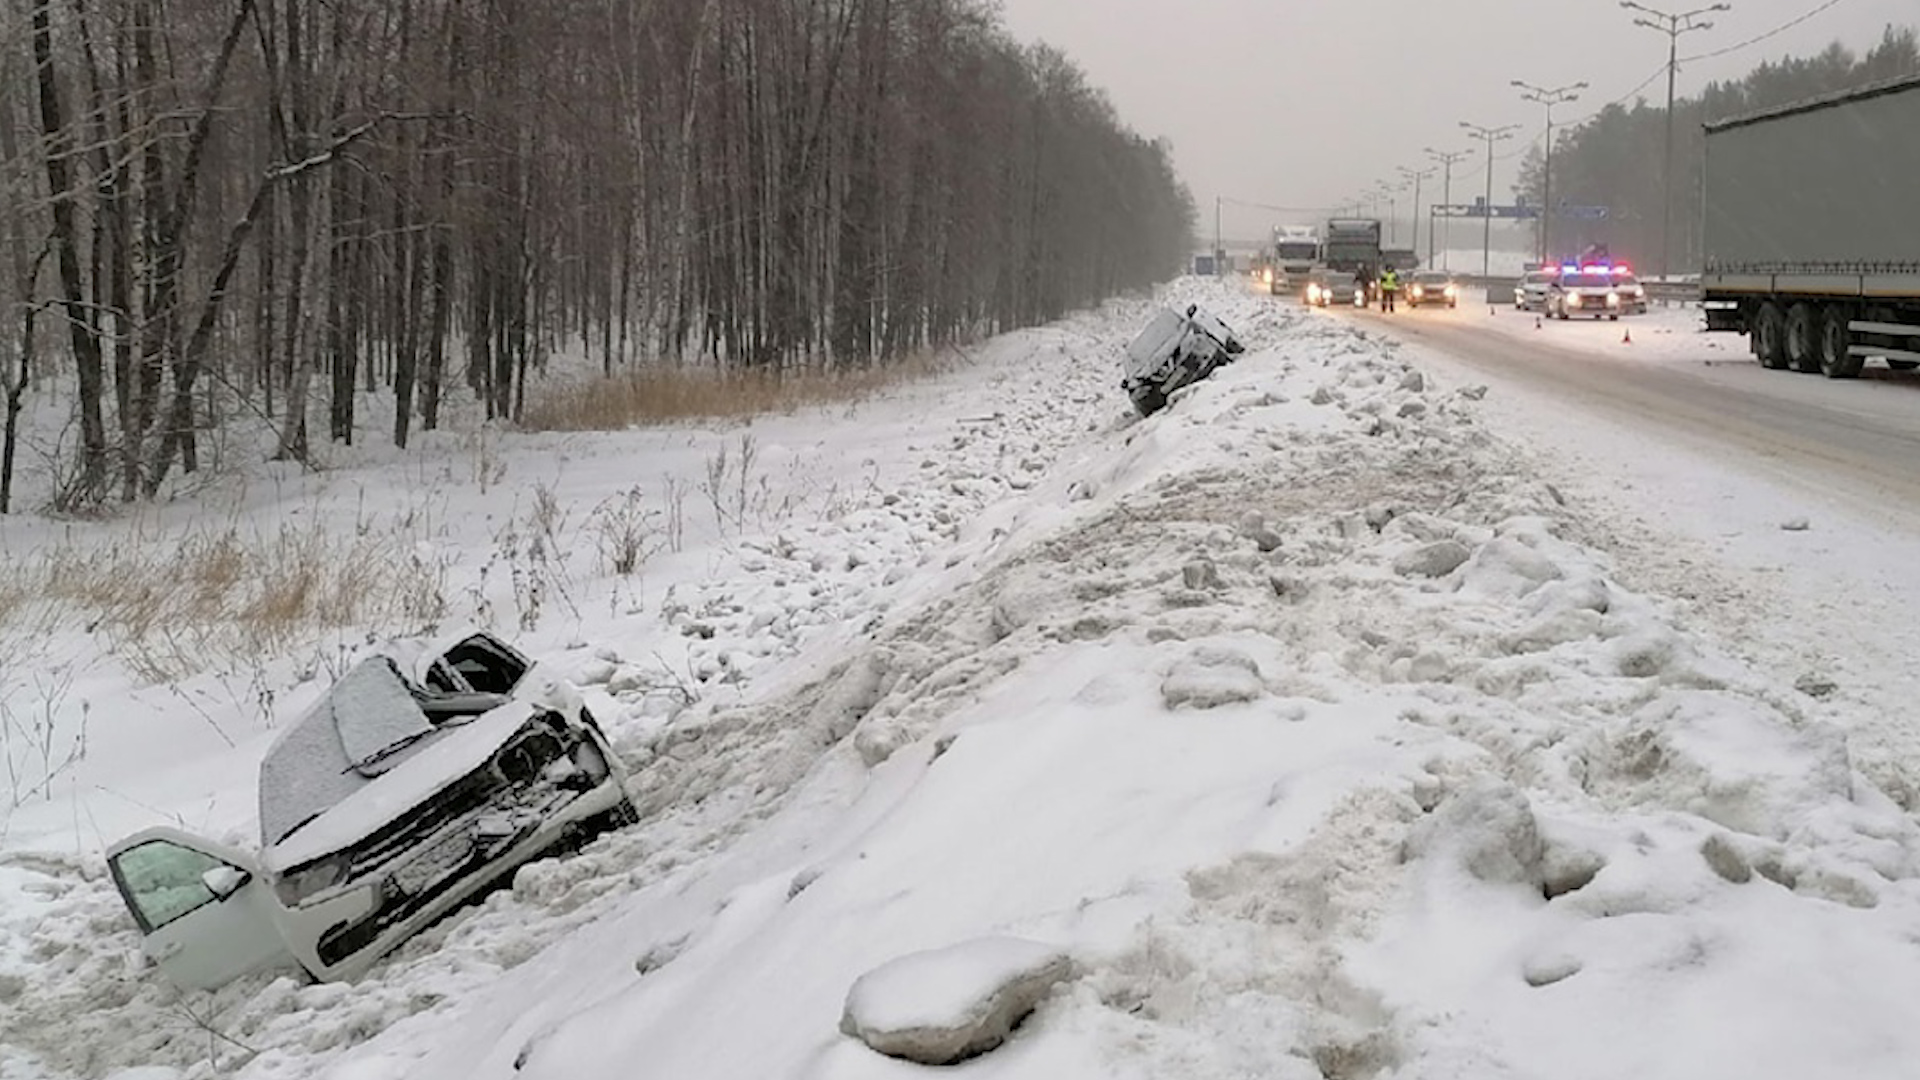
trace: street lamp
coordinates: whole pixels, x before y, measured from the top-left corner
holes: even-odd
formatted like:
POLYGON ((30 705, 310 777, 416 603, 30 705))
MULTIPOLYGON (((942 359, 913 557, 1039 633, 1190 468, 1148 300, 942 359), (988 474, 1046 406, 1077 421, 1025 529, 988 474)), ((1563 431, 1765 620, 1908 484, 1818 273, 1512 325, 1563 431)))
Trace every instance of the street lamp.
POLYGON ((1673 131, 1675 76, 1677 69, 1677 39, 1686 32, 1711 29, 1712 22, 1696 21, 1698 17, 1710 12, 1731 10, 1731 4, 1721 3, 1681 13, 1667 13, 1630 0, 1620 0, 1620 7, 1644 13, 1634 23, 1668 34, 1669 40, 1664 173, 1663 182, 1663 220, 1661 242, 1660 278, 1668 277, 1669 267, 1672 203, 1672 164, 1674 140, 1673 131))
POLYGON ((1553 145, 1553 125, 1552 112, 1554 105, 1578 100, 1578 91, 1589 87, 1584 81, 1552 89, 1538 87, 1520 80, 1512 80, 1511 85, 1522 90, 1524 99, 1543 103, 1546 109, 1545 158, 1543 177, 1543 201, 1540 236, 1540 262, 1545 265, 1550 249, 1550 230, 1553 211, 1551 196, 1551 172, 1553 145))
MULTIPOLYGON (((1424 152, 1444 165, 1444 173, 1443 203, 1451 206, 1451 169, 1454 162, 1468 156, 1469 151, 1443 152, 1427 147, 1424 152)), ((1450 245, 1451 217, 1447 230, 1448 244, 1443 250, 1443 268, 1450 270, 1450 245)), ((1430 255, 1434 246, 1432 232, 1433 224, 1430 217, 1429 228, 1429 249, 1430 255)))
MULTIPOLYGON (((1420 194, 1421 180, 1434 174, 1435 169, 1415 170, 1400 165, 1397 170, 1405 177, 1412 181, 1414 189, 1412 216, 1413 233, 1412 240, 1417 258, 1419 243, 1418 217, 1420 206, 1420 194)), ((1427 263, 1431 262, 1432 248, 1431 224, 1430 224, 1427 263)))
POLYGON ((1405 189, 1405 185, 1381 181, 1378 188, 1387 199, 1388 211, 1386 219, 1387 227, 1387 244, 1397 244, 1397 234, 1395 230, 1395 221, 1397 214, 1397 193, 1405 189))
POLYGON ((1461 121, 1459 126, 1469 131, 1472 137, 1481 139, 1486 144, 1486 191, 1483 208, 1483 278, 1490 278, 1490 229, 1493 209, 1492 198, 1493 149, 1495 142, 1509 138, 1520 125, 1509 125, 1493 128, 1461 121))

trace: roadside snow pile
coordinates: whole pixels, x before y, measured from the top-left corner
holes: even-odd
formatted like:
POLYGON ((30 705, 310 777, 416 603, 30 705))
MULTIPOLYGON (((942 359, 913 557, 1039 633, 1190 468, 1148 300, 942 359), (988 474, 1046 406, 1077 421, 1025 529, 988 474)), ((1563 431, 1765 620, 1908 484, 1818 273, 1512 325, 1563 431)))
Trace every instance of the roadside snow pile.
MULTIPOLYGON (((1833 717, 1771 673, 1748 670, 1580 543, 1580 514, 1477 420, 1477 388, 1441 388, 1347 320, 1188 279, 1155 302, 1204 302, 1247 342, 1248 353, 1144 422, 1113 387, 1114 357, 1146 300, 1021 338, 1030 351, 966 375, 965 403, 924 452, 928 479, 877 485, 843 514, 714 554, 720 572, 654 613, 687 640, 690 693, 678 702, 634 684, 606 712, 649 818, 568 860, 529 867, 507 893, 433 932, 353 989, 255 984, 194 1007, 261 1053, 228 1071, 245 1078, 604 1080, 622 1076, 854 1078, 905 1074, 858 1036, 974 1016, 1016 964, 983 964, 960 986, 925 952, 986 938, 1037 941, 1075 966, 996 1049, 965 1064, 981 1077, 1562 1078, 1908 1077, 1920 1047, 1908 1006, 1920 993, 1920 829, 1854 771, 1833 717)), ((103 1017, 134 1026, 184 1008, 133 973, 100 970, 131 938, 116 930, 83 981, 103 1017)), ((216 1073, 184 1033, 153 1056, 195 1079, 216 1073)), ((94 1076, 141 1058, 57 1059, 65 1074, 94 1076)), ((614 657, 648 654, 616 639, 614 657)))

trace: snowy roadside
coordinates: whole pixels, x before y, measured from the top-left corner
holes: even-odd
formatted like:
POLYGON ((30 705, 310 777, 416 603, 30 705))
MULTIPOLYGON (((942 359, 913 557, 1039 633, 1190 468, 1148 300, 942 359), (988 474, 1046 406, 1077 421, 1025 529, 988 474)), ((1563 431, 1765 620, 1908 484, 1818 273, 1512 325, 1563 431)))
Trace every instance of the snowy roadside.
POLYGON ((1172 291, 1208 303, 1248 341, 1249 354, 1145 423, 1127 414, 1112 356, 1147 309, 1131 303, 1004 343, 952 387, 907 461, 878 462, 854 506, 706 553, 708 569, 642 609, 585 629, 571 661, 632 764, 647 820, 568 859, 526 868, 509 891, 431 931, 354 988, 259 980, 184 999, 129 963, 134 937, 88 859, 11 858, 0 966, 1 1018, 0 1078, 104 1076, 132 1064, 166 1067, 148 1077, 609 1077, 628 1075, 882 1077, 906 1072, 838 1033, 839 1010, 858 975, 905 953, 1008 932, 1062 947, 1079 972, 1002 1048, 968 1066, 979 1075, 1273 1077, 1900 1075, 1920 1047, 1901 1006, 1920 988, 1920 832, 1852 768, 1833 712, 1684 623, 1682 604, 1623 586, 1584 504, 1539 479, 1537 460, 1487 430, 1476 388, 1438 386, 1390 342, 1341 322, 1199 280, 1172 291), (678 641, 678 688, 644 661, 678 641))

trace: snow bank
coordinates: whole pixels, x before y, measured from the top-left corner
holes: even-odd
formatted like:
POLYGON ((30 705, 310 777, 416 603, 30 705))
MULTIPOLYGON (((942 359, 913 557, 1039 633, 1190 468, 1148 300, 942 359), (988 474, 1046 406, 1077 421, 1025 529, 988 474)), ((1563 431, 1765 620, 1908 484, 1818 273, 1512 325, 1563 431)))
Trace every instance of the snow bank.
MULTIPOLYGON (((429 933, 352 989, 246 983, 207 1002, 210 1016, 262 1053, 232 1069, 242 1077, 595 1080, 646 1072, 679 1078, 897 1076, 907 1069, 841 1034, 852 988, 886 970, 860 997, 856 1028, 952 1017, 985 998, 899 959, 977 939, 1021 938, 1074 957, 1075 971, 1004 1045, 964 1066, 984 1077, 1570 1077, 1908 1076, 1920 1046, 1905 1006, 1920 990, 1920 829, 1852 767, 1845 734, 1777 673, 1739 664, 1671 599, 1638 589, 1588 537, 1605 533, 1481 422, 1482 389, 1442 385, 1351 321, 1188 279, 1165 298, 1205 302, 1247 341, 1249 353, 1148 420, 1136 420, 1117 386, 1117 352, 1151 308, 1139 300, 1000 342, 974 370, 845 436, 846 471, 873 459, 872 485, 836 511, 722 544, 578 654, 600 676, 592 703, 632 765, 647 819, 569 859, 525 868, 511 890, 429 933)), ((60 988, 0 1021, 0 1043, 26 1046, 61 1077, 151 1061, 210 1076, 202 1040, 109 1037, 169 1017, 175 1002, 125 973, 126 933, 88 942, 81 918, 112 926, 111 895, 70 875, 6 970, 71 972, 60 988), (104 1049, 85 1059, 39 1036, 79 1003, 104 1049)))

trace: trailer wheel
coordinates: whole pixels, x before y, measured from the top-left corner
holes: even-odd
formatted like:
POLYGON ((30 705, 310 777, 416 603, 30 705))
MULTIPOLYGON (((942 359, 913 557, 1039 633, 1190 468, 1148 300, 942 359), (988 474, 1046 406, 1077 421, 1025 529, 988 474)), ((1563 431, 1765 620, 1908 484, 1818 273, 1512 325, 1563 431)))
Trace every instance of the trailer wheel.
POLYGON ((1830 304, 1823 309, 1819 320, 1818 351, 1819 366, 1822 374, 1831 379, 1848 379, 1859 376, 1864 360, 1861 356, 1849 355, 1848 348, 1851 340, 1848 327, 1849 313, 1844 305, 1830 304))
POLYGON ((1753 349, 1760 364, 1765 368, 1773 370, 1783 369, 1788 365, 1784 339, 1785 320, 1778 305, 1771 300, 1761 304, 1753 319, 1750 329, 1753 349))
POLYGON ((1792 305, 1787 314, 1785 337, 1787 358, 1791 369, 1803 373, 1815 373, 1819 371, 1819 321, 1817 309, 1810 303, 1799 302, 1792 305))

